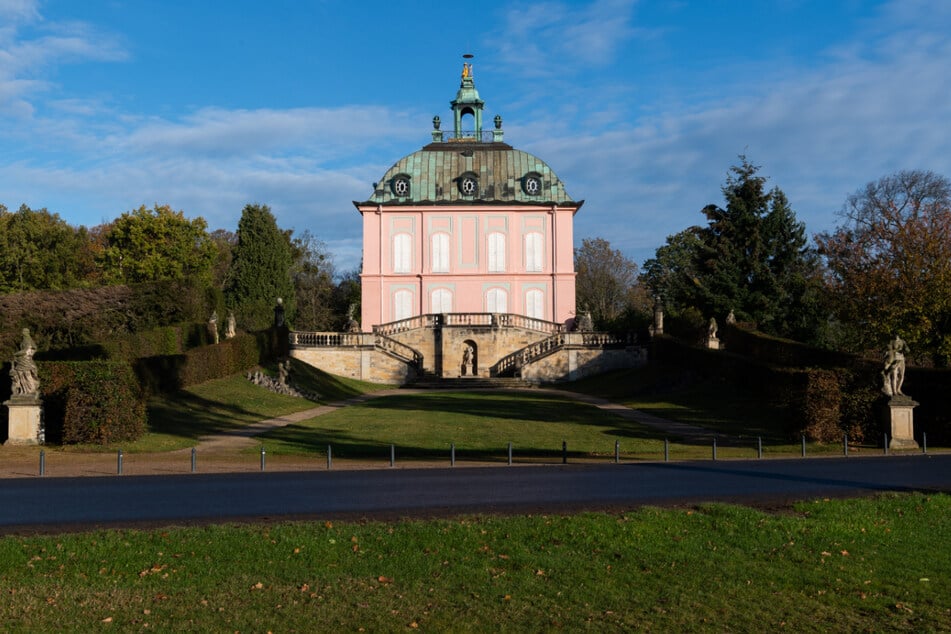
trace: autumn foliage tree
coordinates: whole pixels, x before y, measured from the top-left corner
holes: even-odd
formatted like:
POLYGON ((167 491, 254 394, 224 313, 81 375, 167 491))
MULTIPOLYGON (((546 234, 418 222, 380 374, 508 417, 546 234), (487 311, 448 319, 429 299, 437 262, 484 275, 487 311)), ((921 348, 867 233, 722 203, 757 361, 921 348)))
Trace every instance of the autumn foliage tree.
POLYGON ((830 296, 835 313, 852 336, 852 345, 857 348, 879 348, 896 333, 906 340, 913 353, 930 356, 937 365, 948 365, 951 360, 951 181, 929 171, 901 171, 870 183, 847 199, 841 213, 844 223, 834 231, 816 236, 817 244, 828 265, 830 296))
POLYGON ((638 265, 626 257, 618 250, 612 248, 609 242, 601 238, 583 239, 581 248, 575 249, 576 289, 576 304, 580 310, 589 310, 597 328, 615 328, 625 313, 634 310, 637 303, 638 265))

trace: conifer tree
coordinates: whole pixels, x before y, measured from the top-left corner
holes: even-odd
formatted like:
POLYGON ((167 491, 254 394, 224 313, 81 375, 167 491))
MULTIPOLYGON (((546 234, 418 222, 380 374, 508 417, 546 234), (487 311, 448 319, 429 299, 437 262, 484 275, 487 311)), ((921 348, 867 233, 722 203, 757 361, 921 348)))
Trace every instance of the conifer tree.
POLYGON ((234 311, 239 325, 250 330, 264 329, 272 325, 274 318, 274 307, 278 298, 283 299, 287 320, 293 319, 295 305, 295 293, 290 273, 293 260, 293 251, 287 235, 278 228, 276 221, 267 205, 249 204, 243 210, 236 234, 237 242, 233 249, 233 258, 225 293, 227 305, 234 311))
POLYGON ((662 296, 665 304, 675 309, 672 315, 692 305, 705 316, 722 317, 733 311, 737 319, 756 323, 761 330, 813 342, 817 323, 821 322, 819 306, 820 270, 815 252, 807 246, 804 225, 797 220, 784 193, 778 188, 766 190, 766 178, 758 175, 758 168, 741 155, 741 164, 732 167, 722 190, 726 206, 707 205, 702 211, 708 222, 705 227, 693 227, 669 238, 666 245, 658 249, 656 258, 645 263, 646 279, 653 292, 662 296))

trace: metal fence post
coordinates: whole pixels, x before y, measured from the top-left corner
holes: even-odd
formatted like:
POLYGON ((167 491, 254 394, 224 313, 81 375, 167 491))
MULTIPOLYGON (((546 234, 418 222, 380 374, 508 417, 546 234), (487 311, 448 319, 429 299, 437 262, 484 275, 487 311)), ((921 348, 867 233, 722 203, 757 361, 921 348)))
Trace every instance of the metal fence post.
POLYGON ((717 459, 717 441, 716 437, 713 438, 712 447, 712 458, 715 462, 717 459))
POLYGON ((761 437, 758 437, 758 444, 757 451, 758 459, 762 459, 763 456, 762 439, 761 437))
POLYGON ((41 449, 39 453, 39 475, 44 477, 45 473, 45 450, 41 449))
POLYGON ((843 434, 843 446, 844 456, 847 457, 849 452, 848 443, 848 436, 847 434, 843 434))
POLYGON ((260 470, 264 473, 266 466, 266 451, 264 446, 262 444, 260 452, 260 470))
POLYGON ((451 442, 450 453, 450 465, 454 467, 455 465, 455 444, 451 442))
POLYGON ((804 459, 806 456, 806 436, 802 434, 801 440, 802 444, 801 451, 801 455, 804 459))
POLYGON ((390 448, 390 466, 391 468, 395 466, 395 445, 391 443, 390 448))
POLYGON ((926 432, 922 432, 923 443, 922 445, 923 453, 927 455, 927 437, 926 432))
POLYGON ((513 462, 512 458, 513 450, 512 444, 510 441, 508 444, 508 466, 511 466, 513 462))
POLYGON ((889 453, 889 443, 888 436, 887 432, 883 434, 884 438, 884 455, 888 455, 889 453))
POLYGON ((191 450, 191 473, 195 473, 197 469, 197 453, 196 448, 193 447, 191 450))
POLYGON ((330 470, 332 469, 332 446, 328 444, 327 449, 327 469, 330 470))
POLYGON ((120 448, 117 452, 117 475, 122 475, 123 471, 123 453, 120 448))
POLYGON ((562 464, 567 464, 567 445, 566 441, 563 440, 562 447, 562 464))
POLYGON ((664 460, 665 462, 669 462, 669 439, 665 438, 664 441, 664 460))
POLYGON ((619 464, 619 454, 620 452, 619 441, 616 440, 615 445, 615 464, 619 464))

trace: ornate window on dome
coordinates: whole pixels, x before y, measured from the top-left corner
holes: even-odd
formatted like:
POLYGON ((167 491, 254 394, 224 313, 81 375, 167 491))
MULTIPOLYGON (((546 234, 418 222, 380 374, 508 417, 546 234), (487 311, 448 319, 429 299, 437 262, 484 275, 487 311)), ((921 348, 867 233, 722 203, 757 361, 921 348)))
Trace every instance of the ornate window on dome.
POLYGON ((458 177, 458 185, 460 193, 464 196, 469 197, 473 197, 477 195, 479 191, 479 182, 478 177, 475 173, 467 172, 458 177))
POLYGON ((542 178, 540 174, 532 172, 525 175, 522 179, 522 189, 525 194, 531 196, 540 196, 542 189, 542 178))
POLYGON ((408 176, 404 175, 399 175, 391 180, 391 190, 394 195, 398 197, 403 198, 410 196, 410 180, 408 176))

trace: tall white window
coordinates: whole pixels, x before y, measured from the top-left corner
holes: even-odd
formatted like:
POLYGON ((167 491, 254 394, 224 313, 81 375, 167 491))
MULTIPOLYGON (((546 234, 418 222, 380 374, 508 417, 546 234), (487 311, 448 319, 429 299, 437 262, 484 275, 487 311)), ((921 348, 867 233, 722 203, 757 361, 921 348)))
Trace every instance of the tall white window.
POLYGON ((449 264, 450 258, 449 253, 450 239, 448 234, 444 233, 436 233, 431 236, 431 267, 433 273, 449 273, 449 264))
POLYGON ((496 232, 488 234, 488 272, 504 272, 506 269, 505 252, 506 248, 506 242, 505 235, 501 233, 496 232))
POLYGON ((486 294, 486 311, 490 313, 504 313, 508 312, 507 307, 507 294, 505 290, 500 288, 490 288, 486 294))
POLYGON ((448 313, 452 312, 452 292, 446 289, 436 289, 431 294, 431 313, 448 313))
POLYGON ((392 255, 393 261, 393 273, 410 273, 412 268, 412 237, 406 233, 400 233, 393 236, 393 251, 392 255))
POLYGON ((535 289, 529 289, 525 295, 525 312, 528 317, 539 319, 545 319, 544 302, 544 294, 541 290, 535 289))
POLYGON ((393 296, 394 304, 394 309, 393 320, 396 321, 409 318, 413 316, 413 295, 411 291, 405 289, 396 291, 393 296))
POLYGON ((537 232, 526 233, 524 240, 525 272, 539 272, 543 271, 544 250, 542 234, 537 232))

